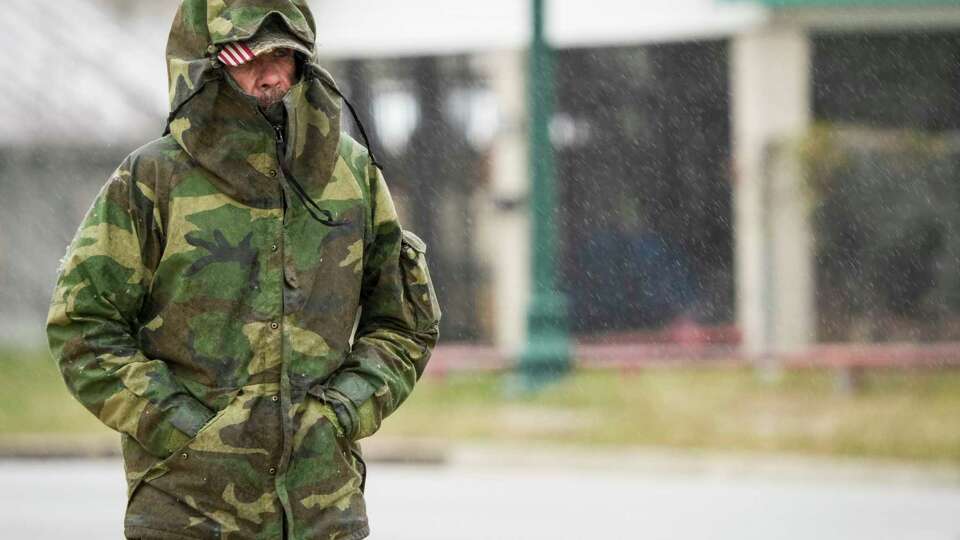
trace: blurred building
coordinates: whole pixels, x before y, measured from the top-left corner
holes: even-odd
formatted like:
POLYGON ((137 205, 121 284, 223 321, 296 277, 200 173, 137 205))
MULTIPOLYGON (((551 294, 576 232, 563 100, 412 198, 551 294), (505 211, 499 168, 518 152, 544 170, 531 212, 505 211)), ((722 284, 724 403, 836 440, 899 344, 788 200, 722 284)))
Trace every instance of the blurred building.
POLYGON ((160 134, 167 107, 165 63, 162 52, 169 23, 159 26, 156 16, 170 17, 170 0, 165 6, 101 1, 38 2, 31 0, 5 0, 0 19, 0 46, 7 52, 0 56, 0 120, 0 332, 0 341, 32 345, 44 339, 42 326, 51 295, 58 262, 94 196, 124 155, 160 134))
MULTIPOLYGON (((950 137, 960 128, 960 1, 872 0, 557 0, 549 3, 548 36, 557 50, 557 104, 550 130, 557 150, 561 286, 571 297, 571 327, 579 341, 685 341, 741 344, 753 356, 801 351, 816 341, 955 340, 960 328, 960 236, 957 146, 950 137)), ((443 340, 491 345, 509 356, 523 344, 529 278, 528 159, 526 148, 526 48, 530 23, 529 3, 522 0, 454 1, 313 0, 322 57, 369 122, 405 225, 426 237, 444 312, 443 340)), ((0 129, 0 329, 12 321, 33 321, 48 297, 57 258, 93 194, 122 156, 157 133, 165 113, 162 47, 176 1, 141 3, 71 0, 70 16, 80 17, 96 38, 42 35, 31 29, 38 11, 67 12, 33 2, 13 0, 12 17, 0 22, 0 44, 31 51, 26 72, 14 55, 0 61, 27 75, 3 82, 14 100, 0 100, 0 112, 9 120, 0 129), (82 50, 75 61, 61 58, 65 47, 82 50), (41 232, 29 232, 38 220, 52 224, 41 232)))
MULTIPOLYGON (((955 150, 914 159, 913 169, 895 168, 919 134, 939 148, 957 127, 959 2, 771 0, 732 2, 701 0, 631 2, 602 0, 550 2, 547 33, 558 50, 558 104, 551 130, 558 153, 562 282, 572 301, 571 326, 582 341, 690 340, 741 341, 748 356, 797 352, 818 341, 956 340, 957 229, 949 217, 959 195, 935 190, 954 178, 955 150), (826 190, 807 165, 830 159, 830 150, 862 165, 826 190), (933 169, 935 178, 920 183, 915 173, 933 169), (937 210, 921 202, 940 199, 937 210)), ((439 271, 444 302, 455 323, 454 337, 487 340, 512 351, 522 344, 528 274, 527 257, 524 54, 529 16, 527 3, 507 1, 479 4, 421 1, 387 8, 375 2, 351 2, 347 8, 332 0, 317 5, 332 14, 322 30, 329 57, 350 59, 348 71, 375 94, 368 101, 375 104, 407 92, 411 113, 403 120, 424 130, 417 135, 438 141, 464 139, 473 152, 438 156, 437 170, 482 171, 479 181, 445 199, 459 223, 446 222, 436 207, 419 215, 441 258, 454 257, 461 271, 439 271), (423 78, 407 67, 417 64, 447 74, 423 78), (382 31, 401 18, 407 22, 394 32, 382 31), (358 29, 347 23, 359 17, 368 22, 358 29), (477 280, 463 288, 464 276, 477 280)), ((409 182, 437 190, 435 180, 410 177, 409 182)), ((395 125, 373 111, 379 125, 395 125)), ((410 154, 442 146, 426 144, 410 154)), ((463 180, 456 171, 441 178, 463 180)))

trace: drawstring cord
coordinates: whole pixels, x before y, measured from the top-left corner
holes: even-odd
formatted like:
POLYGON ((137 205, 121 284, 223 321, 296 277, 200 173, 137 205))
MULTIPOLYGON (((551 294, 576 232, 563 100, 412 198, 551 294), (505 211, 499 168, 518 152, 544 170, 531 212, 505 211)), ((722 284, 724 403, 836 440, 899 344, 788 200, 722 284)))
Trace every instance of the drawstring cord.
MULTIPOLYGON (((349 220, 336 221, 329 211, 320 207, 306 192, 302 186, 289 171, 284 170, 285 176, 310 215, 319 222, 330 227, 335 227, 350 224, 349 220)), ((378 161, 375 156, 364 126, 354 107, 338 88, 325 80, 320 79, 335 93, 343 100, 352 116, 364 141, 373 166, 383 172, 384 168, 378 161)), ((278 145, 283 145, 283 137, 282 128, 276 127, 278 145)))
POLYGON ((375 156, 364 126, 359 117, 354 107, 339 89, 334 85, 329 83, 325 80, 321 79, 327 86, 343 100, 356 123, 365 144, 373 166, 377 167, 381 172, 385 172, 384 168, 378 161, 375 156))
MULTIPOLYGON (((350 224, 350 220, 335 220, 331 212, 322 208, 308 195, 303 187, 296 179, 291 172, 286 169, 282 162, 283 160, 279 159, 281 169, 283 170, 285 178, 303 204, 308 213, 312 217, 317 221, 329 227, 336 227, 350 224)), ((278 153, 284 146, 283 129, 279 126, 274 126, 278 149, 278 153)))

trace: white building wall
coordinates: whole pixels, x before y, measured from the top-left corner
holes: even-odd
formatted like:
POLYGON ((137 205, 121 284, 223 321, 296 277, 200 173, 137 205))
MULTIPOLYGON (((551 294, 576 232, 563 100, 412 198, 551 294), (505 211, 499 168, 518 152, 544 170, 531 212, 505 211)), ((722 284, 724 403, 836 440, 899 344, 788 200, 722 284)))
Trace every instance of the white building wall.
POLYGON ((499 124, 491 153, 491 195, 477 223, 482 241, 481 253, 484 260, 489 262, 492 272, 493 304, 492 308, 494 343, 508 357, 514 357, 522 350, 526 335, 526 314, 530 288, 530 246, 531 228, 528 205, 529 182, 526 108, 526 55, 522 52, 501 52, 482 55, 479 65, 497 99, 499 124))
POLYGON ((733 126, 735 245, 737 297, 737 319, 743 336, 745 353, 758 358, 802 348, 814 338, 814 294, 812 274, 812 243, 806 203, 802 195, 802 179, 796 156, 791 157, 790 144, 805 133, 811 121, 811 48, 809 38, 802 29, 788 26, 769 26, 738 35, 733 39, 730 58, 733 126))

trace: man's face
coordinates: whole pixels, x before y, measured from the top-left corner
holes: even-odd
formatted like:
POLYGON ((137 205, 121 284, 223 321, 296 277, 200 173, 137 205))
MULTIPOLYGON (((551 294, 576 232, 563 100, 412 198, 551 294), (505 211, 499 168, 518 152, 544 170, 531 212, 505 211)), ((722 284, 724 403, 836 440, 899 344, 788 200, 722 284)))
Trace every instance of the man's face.
POLYGON ((266 108, 280 101, 295 82, 296 72, 295 56, 291 50, 281 48, 261 54, 252 60, 239 66, 225 66, 229 74, 245 93, 256 98, 262 108, 266 108))

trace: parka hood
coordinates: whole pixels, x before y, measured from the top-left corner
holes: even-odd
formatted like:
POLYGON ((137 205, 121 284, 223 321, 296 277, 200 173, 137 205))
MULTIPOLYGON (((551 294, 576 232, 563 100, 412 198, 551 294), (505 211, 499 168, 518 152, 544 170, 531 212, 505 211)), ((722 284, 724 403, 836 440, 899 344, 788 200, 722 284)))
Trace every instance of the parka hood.
POLYGON ((215 60, 221 46, 227 43, 250 39, 268 19, 274 18, 284 23, 288 30, 312 50, 315 46, 315 21, 307 4, 302 0, 184 0, 177 13, 169 36, 166 53, 168 72, 170 109, 172 113, 197 91, 207 77, 220 67, 215 60))
POLYGON ((286 139, 287 156, 278 156, 275 130, 259 110, 255 99, 245 95, 230 81, 223 65, 215 59, 224 43, 249 39, 265 24, 282 23, 294 35, 315 51, 315 24, 313 16, 304 0, 183 0, 175 17, 167 45, 170 112, 165 129, 192 158, 213 175, 212 180, 219 190, 244 204, 256 207, 277 207, 282 204, 282 193, 277 184, 279 177, 287 177, 308 193, 315 193, 326 185, 335 165, 340 136, 340 92, 330 74, 318 65, 314 56, 303 63, 300 80, 293 85, 283 101, 287 114, 286 139))

